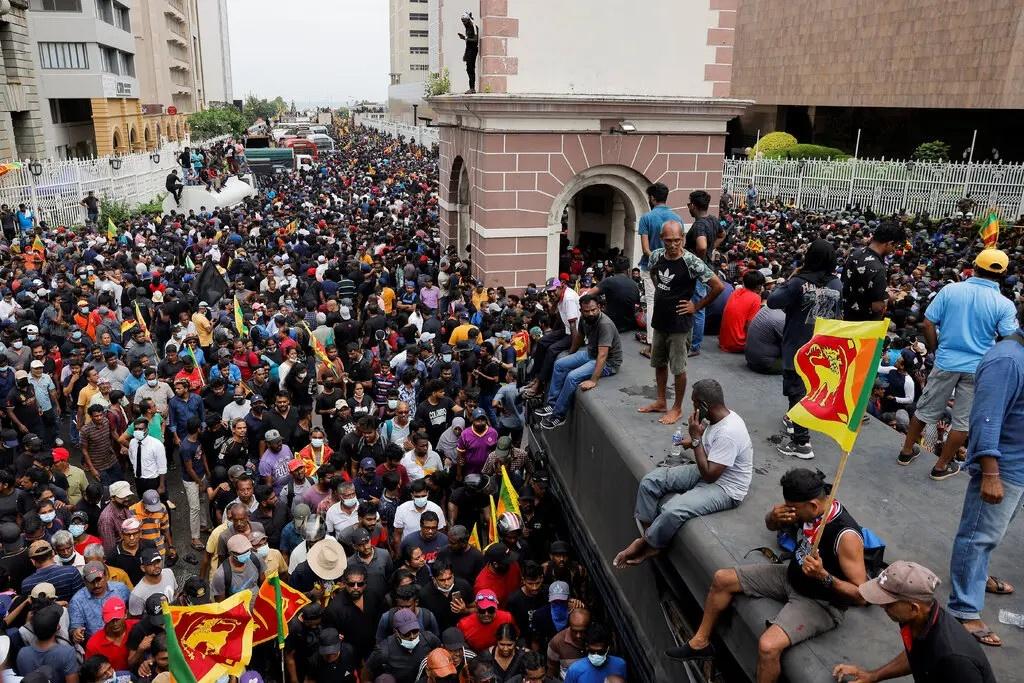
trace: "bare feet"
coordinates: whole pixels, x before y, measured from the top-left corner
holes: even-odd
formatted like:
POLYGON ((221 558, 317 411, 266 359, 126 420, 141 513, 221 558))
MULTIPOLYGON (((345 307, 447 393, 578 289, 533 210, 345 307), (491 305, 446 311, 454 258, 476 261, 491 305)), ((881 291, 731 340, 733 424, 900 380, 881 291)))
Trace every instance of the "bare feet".
POLYGON ((658 400, 648 405, 638 408, 638 412, 643 413, 658 413, 665 412, 667 408, 666 402, 663 400, 658 400))
POLYGON ((617 554, 612 563, 615 568, 620 569, 640 565, 648 558, 658 554, 660 550, 649 545, 642 536, 634 541, 625 549, 617 554))
POLYGON ((674 407, 663 416, 659 420, 660 423, 668 425, 673 424, 679 420, 682 416, 681 409, 677 407, 674 407))

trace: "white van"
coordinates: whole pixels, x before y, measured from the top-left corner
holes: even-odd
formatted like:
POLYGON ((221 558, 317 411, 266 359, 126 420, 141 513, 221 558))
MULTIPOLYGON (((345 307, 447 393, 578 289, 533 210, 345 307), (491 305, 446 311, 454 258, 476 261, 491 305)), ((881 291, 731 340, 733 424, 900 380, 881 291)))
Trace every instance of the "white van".
POLYGON ((329 135, 318 133, 313 133, 306 136, 306 138, 314 143, 320 152, 331 152, 335 150, 335 142, 329 135))

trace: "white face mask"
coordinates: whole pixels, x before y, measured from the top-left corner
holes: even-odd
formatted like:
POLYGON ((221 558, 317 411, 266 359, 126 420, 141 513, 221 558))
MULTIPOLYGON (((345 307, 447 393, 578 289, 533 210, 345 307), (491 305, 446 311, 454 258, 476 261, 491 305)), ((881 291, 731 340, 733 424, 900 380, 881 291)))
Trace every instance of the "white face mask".
POLYGON ((596 667, 602 667, 605 663, 607 658, 607 654, 596 654, 592 653, 588 655, 588 659, 591 664, 596 667))
POLYGON ((318 448, 322 447, 324 444, 324 440, 321 438, 311 438, 310 442, 313 447, 318 448))
POLYGON ((389 400, 388 403, 388 408, 392 410, 393 410, 397 409, 398 405, 398 401, 396 400, 389 400))
POLYGON ((155 388, 158 384, 158 380, 156 379, 149 379, 151 380, 147 380, 147 385, 152 388, 155 388))
POLYGON ((419 644, 420 638, 418 635, 417 637, 411 640, 406 640, 403 638, 400 639, 402 646, 408 650, 414 650, 417 646, 419 644))
POLYGON ((145 430, 135 429, 133 432, 134 438, 141 441, 145 438, 146 434, 145 430))
POLYGON ((350 508, 355 507, 358 503, 358 497, 351 497, 349 498, 342 498, 342 502, 345 507, 350 508))
POLYGON ((412 499, 415 507, 418 508, 425 508, 429 500, 427 496, 422 497, 415 497, 412 499))
POLYGON ((13 348, 17 349, 21 349, 23 346, 23 341, 19 340, 15 340, 12 344, 13 348))

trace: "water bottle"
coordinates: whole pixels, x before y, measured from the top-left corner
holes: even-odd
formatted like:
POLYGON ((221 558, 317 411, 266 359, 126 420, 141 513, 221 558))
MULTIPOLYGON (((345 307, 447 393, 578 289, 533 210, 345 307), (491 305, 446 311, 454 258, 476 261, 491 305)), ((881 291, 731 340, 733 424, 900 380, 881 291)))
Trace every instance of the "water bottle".
POLYGON ((684 434, 681 428, 678 428, 672 436, 673 452, 673 457, 681 457, 683 449, 682 446, 684 439, 684 434))
POLYGON ((999 622, 1004 624, 1016 626, 1020 628, 1024 628, 1024 614, 1020 614, 1004 609, 1000 609, 998 615, 999 622))

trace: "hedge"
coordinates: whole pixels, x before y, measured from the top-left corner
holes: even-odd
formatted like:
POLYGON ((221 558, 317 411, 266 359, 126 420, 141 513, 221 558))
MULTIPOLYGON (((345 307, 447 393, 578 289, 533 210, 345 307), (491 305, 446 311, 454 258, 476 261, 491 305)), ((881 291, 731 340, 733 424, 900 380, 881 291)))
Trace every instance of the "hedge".
POLYGON ((850 158, 850 155, 839 149, 821 145, 799 143, 784 149, 772 152, 765 152, 764 156, 769 158, 798 159, 837 159, 841 160, 850 158))

